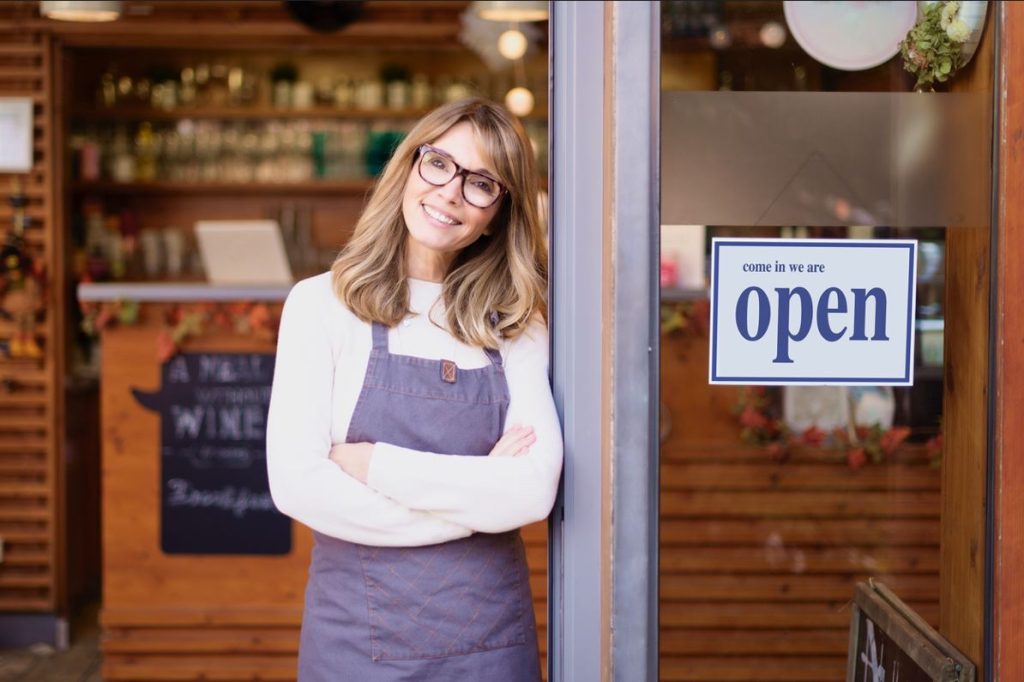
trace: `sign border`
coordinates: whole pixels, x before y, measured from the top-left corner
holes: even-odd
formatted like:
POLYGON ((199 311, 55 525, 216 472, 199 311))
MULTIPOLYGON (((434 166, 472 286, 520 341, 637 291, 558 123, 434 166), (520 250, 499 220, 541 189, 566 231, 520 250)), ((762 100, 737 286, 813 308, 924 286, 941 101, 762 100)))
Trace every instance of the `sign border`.
POLYGON ((735 238, 714 238, 712 242, 710 326, 709 384, 786 385, 810 384, 815 385, 870 385, 913 386, 913 355, 915 336, 916 274, 916 260, 917 240, 898 240, 803 239, 767 238, 757 239, 735 238), (909 261, 907 333, 903 377, 724 377, 717 374, 717 352, 718 264, 719 250, 724 246, 781 246, 792 247, 830 247, 907 249, 909 261))

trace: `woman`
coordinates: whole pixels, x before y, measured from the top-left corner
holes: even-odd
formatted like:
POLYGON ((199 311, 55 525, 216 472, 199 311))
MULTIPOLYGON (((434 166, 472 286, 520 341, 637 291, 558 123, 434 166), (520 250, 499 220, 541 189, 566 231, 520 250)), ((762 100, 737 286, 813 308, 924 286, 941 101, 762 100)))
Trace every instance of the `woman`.
POLYGON ((476 99, 445 105, 424 117, 400 144, 383 173, 350 240, 328 272, 295 285, 284 306, 267 431, 267 453, 271 493, 281 511, 314 529, 315 541, 308 580, 299 654, 299 680, 539 680, 537 638, 524 551, 518 528, 547 517, 553 504, 562 462, 561 435, 547 377, 547 335, 545 323, 546 254, 537 213, 537 185, 531 146, 520 124, 498 105, 476 99))

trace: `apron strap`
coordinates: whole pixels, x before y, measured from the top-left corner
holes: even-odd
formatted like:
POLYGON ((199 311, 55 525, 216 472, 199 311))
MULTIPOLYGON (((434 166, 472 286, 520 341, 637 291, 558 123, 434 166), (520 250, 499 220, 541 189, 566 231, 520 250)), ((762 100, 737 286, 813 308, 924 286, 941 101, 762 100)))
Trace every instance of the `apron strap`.
POLYGON ((503 368, 503 363, 501 355, 499 350, 488 348, 484 348, 483 350, 491 362, 496 368, 501 369, 503 368))
MULTIPOLYGON (((501 356, 500 351, 495 349, 484 348, 484 352, 495 367, 499 369, 503 369, 503 362, 501 356)), ((496 329, 499 321, 498 313, 496 311, 492 311, 489 316, 489 321, 492 327, 496 329)))
POLYGON ((387 353, 388 351, 388 328, 379 322, 373 320, 372 325, 372 329, 373 349, 387 353))

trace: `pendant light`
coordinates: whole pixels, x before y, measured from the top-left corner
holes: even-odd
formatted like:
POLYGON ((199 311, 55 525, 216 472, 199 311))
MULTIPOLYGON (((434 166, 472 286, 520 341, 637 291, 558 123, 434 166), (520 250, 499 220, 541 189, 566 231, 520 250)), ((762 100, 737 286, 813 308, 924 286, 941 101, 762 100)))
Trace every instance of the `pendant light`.
POLYGON ((525 0, 521 1, 495 0, 483 0, 474 2, 474 8, 479 17, 487 20, 509 22, 520 22, 543 21, 548 19, 548 1, 525 0))
POLYGON ((108 22, 118 19, 122 11, 123 3, 119 0, 43 0, 40 4, 40 11, 43 16, 54 20, 88 22, 108 22))

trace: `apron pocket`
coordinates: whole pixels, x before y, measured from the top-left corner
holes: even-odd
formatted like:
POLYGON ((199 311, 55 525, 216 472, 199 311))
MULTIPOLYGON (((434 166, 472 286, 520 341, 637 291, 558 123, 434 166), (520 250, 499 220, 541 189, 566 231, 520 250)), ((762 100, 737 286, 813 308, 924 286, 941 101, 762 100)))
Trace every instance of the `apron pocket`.
POLYGON ((476 534, 464 539, 432 546, 405 548, 359 546, 366 587, 372 657, 374 661, 430 659, 481 652, 526 643, 526 634, 523 622, 523 608, 530 608, 528 579, 523 548, 518 532, 495 534, 476 534))

